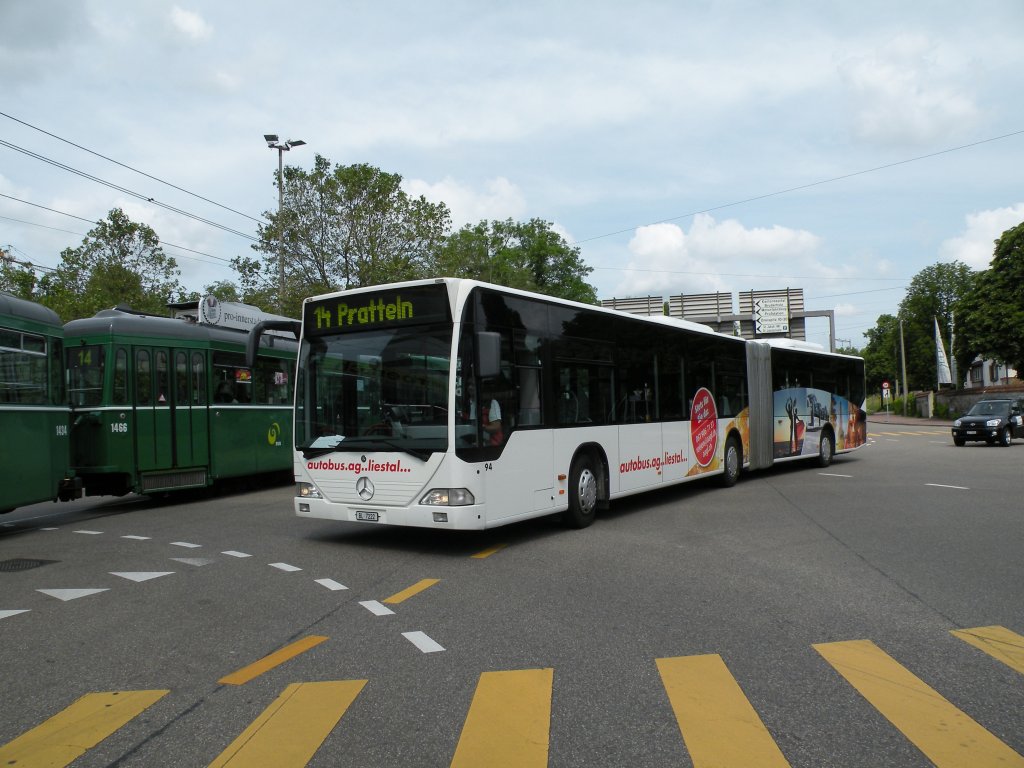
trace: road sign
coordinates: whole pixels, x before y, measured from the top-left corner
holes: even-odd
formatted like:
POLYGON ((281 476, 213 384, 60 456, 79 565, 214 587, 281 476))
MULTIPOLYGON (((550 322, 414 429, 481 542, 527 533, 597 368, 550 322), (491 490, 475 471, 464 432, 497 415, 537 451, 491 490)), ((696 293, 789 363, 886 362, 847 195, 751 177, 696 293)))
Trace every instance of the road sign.
POLYGON ((788 299, 782 295, 781 297, 761 297, 754 300, 753 316, 756 334, 789 333, 789 312, 788 299))

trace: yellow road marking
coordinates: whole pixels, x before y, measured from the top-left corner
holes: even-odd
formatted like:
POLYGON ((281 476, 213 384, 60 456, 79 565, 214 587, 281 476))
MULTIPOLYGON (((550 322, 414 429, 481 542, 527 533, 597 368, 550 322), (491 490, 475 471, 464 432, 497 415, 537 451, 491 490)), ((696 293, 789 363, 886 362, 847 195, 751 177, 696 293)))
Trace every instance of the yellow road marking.
POLYGON ((502 544, 498 544, 475 554, 471 556, 471 558, 482 559, 489 557, 507 546, 507 544, 503 543, 502 544))
POLYGON ((388 604, 398 604, 432 586, 440 581, 439 579, 423 579, 417 583, 385 599, 381 602, 388 604))
POLYGON ((719 655, 718 654, 655 659, 683 739, 695 768, 722 768, 756 766, 767 768, 788 767, 788 763, 719 655))
POLYGON ((952 631, 951 634, 976 647, 1010 667, 1019 673, 1024 674, 1024 637, 1000 626, 990 626, 969 629, 952 631))
POLYGON ((90 693, 80 698, 56 715, 0 748, 0 765, 27 768, 42 766, 60 768, 74 761, 167 694, 168 690, 140 690, 90 693))
POLYGON ((307 636, 276 651, 265 657, 222 678, 218 682, 222 684, 237 685, 242 685, 295 657, 305 652, 328 639, 324 636, 307 636))
POLYGON ((862 696, 895 726, 939 768, 975 768, 979 766, 1024 766, 1023 758, 918 678, 869 640, 817 644, 813 646, 862 696))
POLYGON ((227 766, 273 766, 277 768, 301 767, 307 764, 364 687, 367 680, 349 680, 290 684, 266 710, 255 720, 210 764, 211 768, 227 766))
POLYGON ((546 768, 548 761, 553 668, 544 669, 486 672, 481 674, 450 768, 546 768))

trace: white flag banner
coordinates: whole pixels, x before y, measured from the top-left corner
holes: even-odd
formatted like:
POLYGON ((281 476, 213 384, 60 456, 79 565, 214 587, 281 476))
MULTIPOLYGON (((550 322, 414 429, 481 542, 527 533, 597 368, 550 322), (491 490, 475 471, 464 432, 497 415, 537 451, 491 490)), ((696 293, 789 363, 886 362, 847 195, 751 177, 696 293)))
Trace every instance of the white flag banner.
POLYGON ((945 353, 937 318, 933 318, 935 325, 936 358, 937 374, 937 381, 939 385, 946 384, 952 384, 952 378, 948 360, 945 353))

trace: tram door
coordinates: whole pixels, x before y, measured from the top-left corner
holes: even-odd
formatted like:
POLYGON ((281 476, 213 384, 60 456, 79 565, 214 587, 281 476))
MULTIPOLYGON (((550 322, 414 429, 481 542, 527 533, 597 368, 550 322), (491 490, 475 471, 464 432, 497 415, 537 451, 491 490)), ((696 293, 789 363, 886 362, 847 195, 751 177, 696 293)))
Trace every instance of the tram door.
POLYGON ((192 467, 205 466, 209 463, 207 369, 206 355, 199 350, 174 350, 174 397, 172 403, 172 415, 175 439, 174 447, 176 467, 192 467))
POLYGON ((206 466, 209 456, 207 429, 207 367, 204 352, 160 347, 146 348, 135 347, 136 389, 136 445, 138 470, 142 472, 206 466))

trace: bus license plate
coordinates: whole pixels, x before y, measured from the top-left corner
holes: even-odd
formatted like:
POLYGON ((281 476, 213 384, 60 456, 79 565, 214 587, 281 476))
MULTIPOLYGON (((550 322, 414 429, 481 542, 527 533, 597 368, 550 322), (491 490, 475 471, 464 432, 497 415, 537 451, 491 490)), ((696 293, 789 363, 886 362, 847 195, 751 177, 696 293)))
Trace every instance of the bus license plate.
POLYGON ((375 511, 356 511, 355 516, 357 521, 362 521, 375 522, 379 521, 379 513, 375 511))

